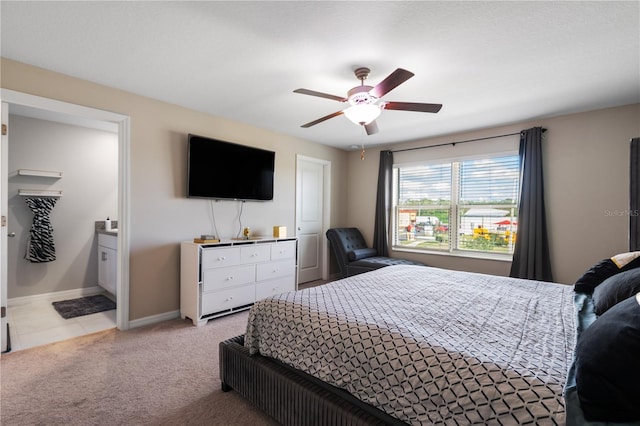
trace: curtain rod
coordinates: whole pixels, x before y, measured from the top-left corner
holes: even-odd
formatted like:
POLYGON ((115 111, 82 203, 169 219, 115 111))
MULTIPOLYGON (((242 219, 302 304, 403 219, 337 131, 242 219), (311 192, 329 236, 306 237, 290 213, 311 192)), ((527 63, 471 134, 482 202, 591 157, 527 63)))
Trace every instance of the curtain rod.
MULTIPOLYGON (((391 153, 410 151, 437 147, 449 145, 455 146, 457 144, 486 140, 517 135, 519 135, 523 132, 515 132, 517 133, 512 133, 494 136, 466 140, 453 142, 449 142, 440 144, 418 147, 410 148, 394 150, 390 150, 391 153)), ((542 128, 542 133, 546 132, 546 128, 542 128)))

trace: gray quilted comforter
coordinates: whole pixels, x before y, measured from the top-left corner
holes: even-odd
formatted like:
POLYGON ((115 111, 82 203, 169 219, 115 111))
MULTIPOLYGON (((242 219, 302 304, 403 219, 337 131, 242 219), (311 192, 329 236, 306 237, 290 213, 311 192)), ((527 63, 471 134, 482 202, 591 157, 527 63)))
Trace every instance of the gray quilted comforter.
POLYGON ((358 398, 409 424, 565 424, 563 388, 575 345, 573 294, 571 286, 416 266, 391 266, 310 289, 287 293, 259 301, 251 309, 244 343, 252 353, 274 358, 349 392, 358 398))

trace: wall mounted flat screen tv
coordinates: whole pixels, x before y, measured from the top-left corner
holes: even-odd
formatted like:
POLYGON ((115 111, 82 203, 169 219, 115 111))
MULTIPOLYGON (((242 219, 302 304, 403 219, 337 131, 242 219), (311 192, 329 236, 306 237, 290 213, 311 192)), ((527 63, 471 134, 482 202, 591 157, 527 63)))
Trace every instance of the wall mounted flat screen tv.
POLYGON ((274 182, 274 172, 275 152, 195 135, 188 134, 188 164, 187 197, 218 199, 264 201, 273 200, 274 182))

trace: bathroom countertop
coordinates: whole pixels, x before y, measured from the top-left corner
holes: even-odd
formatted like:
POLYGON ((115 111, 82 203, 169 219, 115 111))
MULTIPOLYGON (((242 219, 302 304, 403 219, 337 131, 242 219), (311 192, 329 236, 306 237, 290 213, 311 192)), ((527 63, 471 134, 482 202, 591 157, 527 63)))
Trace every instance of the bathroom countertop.
POLYGON ((99 234, 118 236, 118 231, 117 227, 118 223, 117 221, 111 221, 111 230, 107 231, 105 228, 105 221, 96 221, 95 224, 95 232, 99 234))

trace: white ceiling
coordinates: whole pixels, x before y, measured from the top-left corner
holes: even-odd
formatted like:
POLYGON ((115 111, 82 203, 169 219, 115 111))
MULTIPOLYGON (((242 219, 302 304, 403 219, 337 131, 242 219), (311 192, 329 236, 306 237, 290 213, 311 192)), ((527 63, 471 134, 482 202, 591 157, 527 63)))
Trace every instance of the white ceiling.
POLYGON ((405 1, 207 2, 150 1, 100 2, 90 1, 66 2, 1 1, 1 56, 105 85, 327 145, 348 149, 353 145, 374 146, 607 107, 640 102, 640 1, 500 2, 405 1), (445 105, 438 114, 386 110, 377 121, 381 132, 370 136, 341 116, 306 129, 299 125, 345 108, 336 101, 293 93, 293 89, 304 88, 341 96, 359 83, 352 71, 361 66, 372 68, 367 84, 375 85, 398 67, 412 71, 415 76, 385 96, 382 100, 437 103, 445 105))

